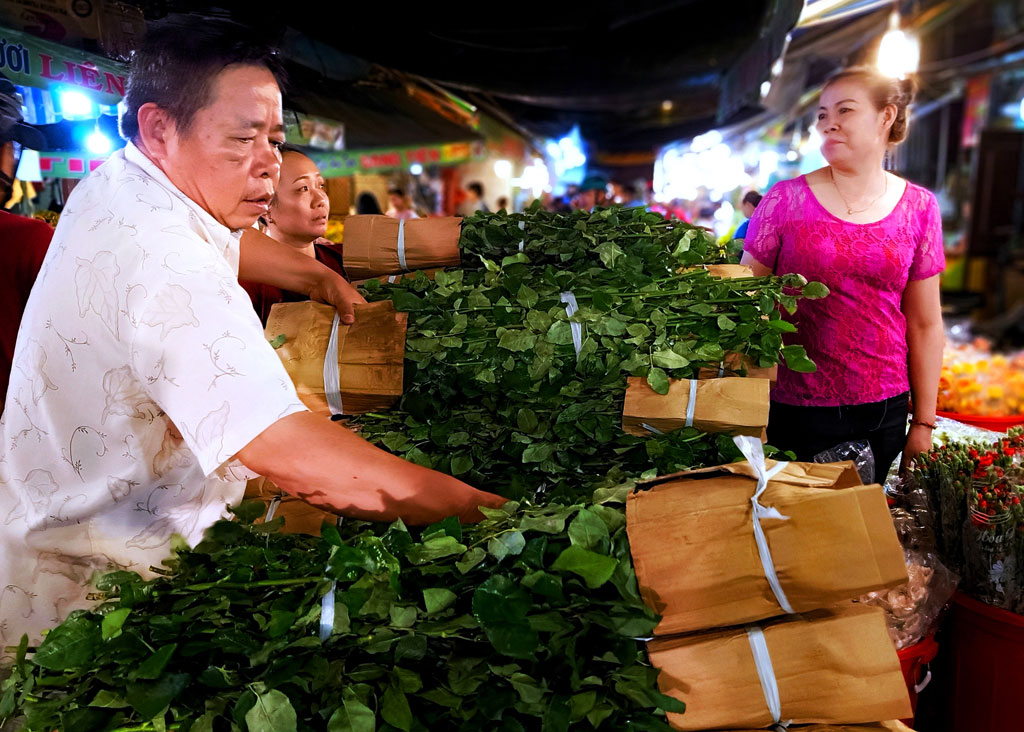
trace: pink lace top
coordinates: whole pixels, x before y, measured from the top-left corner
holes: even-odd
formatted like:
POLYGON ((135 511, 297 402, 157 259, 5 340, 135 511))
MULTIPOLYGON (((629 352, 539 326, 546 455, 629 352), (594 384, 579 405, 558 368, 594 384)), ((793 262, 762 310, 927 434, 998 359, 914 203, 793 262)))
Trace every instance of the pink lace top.
POLYGON ((813 194, 804 176, 795 179, 777 183, 763 198, 750 221, 744 251, 779 274, 795 272, 828 286, 832 294, 821 300, 801 300, 796 315, 783 314, 799 331, 786 337, 787 344, 802 344, 819 369, 813 374, 800 374, 780 366, 778 381, 772 395, 774 401, 797 406, 835 406, 878 402, 909 390, 905 317, 901 310, 901 300, 908 281, 930 278, 945 269, 940 213, 934 194, 908 181, 905 192, 891 213, 873 224, 848 223, 829 213, 813 194))

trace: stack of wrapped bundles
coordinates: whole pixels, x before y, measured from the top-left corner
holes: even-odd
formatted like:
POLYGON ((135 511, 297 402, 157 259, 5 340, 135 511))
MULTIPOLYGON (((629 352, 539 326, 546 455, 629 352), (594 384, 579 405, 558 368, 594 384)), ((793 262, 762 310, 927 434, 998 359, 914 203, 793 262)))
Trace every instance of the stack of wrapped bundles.
POLYGON ((881 487, 862 485, 853 464, 778 463, 764 460, 759 439, 735 437, 747 462, 667 476, 640 486, 627 500, 627 531, 640 590, 646 604, 662 617, 648 646, 651 663, 660 670, 660 691, 687 703, 687 713, 668 717, 677 730, 763 729, 780 723, 854 725, 911 716, 909 697, 882 611, 850 602, 867 590, 897 586, 908 579, 902 553, 881 487))

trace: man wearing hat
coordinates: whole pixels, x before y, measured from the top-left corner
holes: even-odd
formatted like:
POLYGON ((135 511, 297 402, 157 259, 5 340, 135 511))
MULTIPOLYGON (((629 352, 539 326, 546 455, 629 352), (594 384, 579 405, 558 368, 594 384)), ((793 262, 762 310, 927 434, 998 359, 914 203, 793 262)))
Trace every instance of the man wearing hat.
POLYGON ((0 401, 6 394, 20 321, 31 289, 54 232, 45 222, 8 213, 4 208, 12 195, 15 177, 22 149, 39 150, 45 148, 45 138, 39 130, 24 123, 21 111, 22 101, 13 84, 0 74, 0 401))
POLYGON ((601 175, 588 175, 581 183, 578 195, 574 202, 574 208, 588 211, 592 211, 597 206, 606 205, 607 189, 607 182, 601 175))

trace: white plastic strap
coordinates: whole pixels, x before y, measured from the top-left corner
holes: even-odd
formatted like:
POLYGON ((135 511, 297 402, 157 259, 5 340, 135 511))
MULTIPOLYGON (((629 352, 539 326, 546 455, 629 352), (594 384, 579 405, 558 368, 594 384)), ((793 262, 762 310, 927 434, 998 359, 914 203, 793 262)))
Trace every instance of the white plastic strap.
POLYGON ((787 466, 788 462, 778 462, 771 470, 767 469, 761 441, 757 437, 745 436, 735 436, 733 440, 755 471, 758 477, 757 489, 751 498, 753 530, 759 555, 766 578, 782 610, 790 615, 794 612, 779 581, 761 521, 768 519, 788 520, 788 517, 781 515, 777 509, 763 506, 759 499, 766 489, 769 481, 787 466))
POLYGON ((641 423, 641 427, 656 435, 663 435, 664 432, 657 428, 649 424, 645 423, 641 423))
MULTIPOLYGON (((331 581, 330 587, 322 599, 319 632, 319 637, 322 642, 326 642, 331 635, 333 631, 335 616, 336 598, 335 596, 337 581, 331 581)), ((342 519, 340 516, 337 520, 337 525, 341 525, 342 519)))
POLYGON ((776 729, 786 727, 781 721, 781 703, 778 685, 763 630, 759 626, 753 625, 747 627, 746 631, 765 700, 772 718, 772 722, 776 729))
POLYGON ((388 277, 388 282, 389 284, 393 284, 397 282, 400 276, 396 275, 392 275, 388 277))
POLYGON ((274 496, 269 505, 265 517, 264 522, 269 523, 273 518, 275 514, 277 509, 281 502, 281 496, 274 496))
MULTIPOLYGON (((518 245, 518 251, 523 252, 525 248, 525 240, 521 240, 518 245)), ((525 232, 525 221, 521 220, 518 224, 519 229, 525 232)))
POLYGON ((325 394, 332 415, 339 415, 343 413, 343 405, 340 390, 340 375, 338 363, 338 330, 340 322, 340 315, 336 312, 332 324, 330 337, 324 359, 323 375, 325 394))
POLYGON ((397 253, 400 267, 404 271, 408 271, 408 267, 406 259, 404 224, 404 219, 399 219, 399 226, 397 244, 397 253))
POLYGON ((725 374, 724 364, 724 360, 719 365, 718 374, 718 378, 723 378, 725 374))
POLYGON ((696 379, 691 379, 689 383, 689 392, 686 419, 686 427, 692 427, 694 419, 697 394, 698 382, 696 379))
MULTIPOLYGON (((561 302, 565 303, 567 315, 571 318, 579 309, 577 301, 574 295, 571 291, 561 293, 561 302)), ((576 354, 578 357, 582 348, 582 325, 577 322, 570 322, 571 333, 576 354)))

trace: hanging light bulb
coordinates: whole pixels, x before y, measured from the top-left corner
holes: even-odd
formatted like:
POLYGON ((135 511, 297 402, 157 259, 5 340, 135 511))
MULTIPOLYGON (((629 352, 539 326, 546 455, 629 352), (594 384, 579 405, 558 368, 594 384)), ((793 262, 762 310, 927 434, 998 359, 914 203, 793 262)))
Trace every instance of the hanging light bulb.
POLYGON ((920 45, 916 37, 907 33, 900 29, 900 14, 894 10, 889 19, 889 29, 883 37, 878 51, 877 66, 881 73, 894 78, 904 78, 909 74, 916 72, 919 63, 920 51, 920 45))

